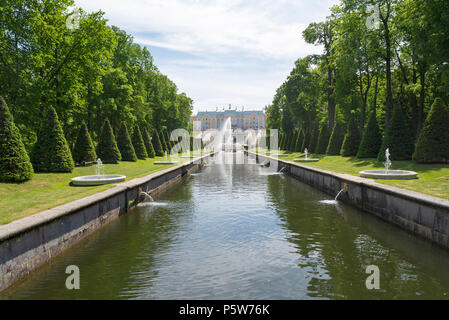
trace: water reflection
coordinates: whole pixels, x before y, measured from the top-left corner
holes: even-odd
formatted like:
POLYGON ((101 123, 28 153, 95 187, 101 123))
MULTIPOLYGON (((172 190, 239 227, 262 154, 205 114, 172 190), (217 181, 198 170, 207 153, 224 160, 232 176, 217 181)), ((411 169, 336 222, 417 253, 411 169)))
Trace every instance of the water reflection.
POLYGON ((328 196, 270 168, 263 168, 244 158, 242 153, 221 153, 198 174, 186 177, 182 184, 155 198, 156 202, 142 205, 132 212, 120 218, 58 257, 22 282, 0 294, 0 298, 37 299, 329 299, 430 298, 445 299, 449 284, 447 274, 449 255, 444 251, 370 215, 341 204, 331 206, 319 203, 328 196), (81 291, 65 290, 65 267, 72 264, 79 266, 81 274, 81 291), (369 291, 365 287, 367 265, 378 265, 381 273, 381 291, 369 291))

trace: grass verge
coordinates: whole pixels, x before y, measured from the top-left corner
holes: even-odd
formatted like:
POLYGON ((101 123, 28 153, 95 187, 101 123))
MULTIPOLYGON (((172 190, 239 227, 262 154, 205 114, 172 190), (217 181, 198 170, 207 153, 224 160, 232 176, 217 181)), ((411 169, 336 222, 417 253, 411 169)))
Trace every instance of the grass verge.
MULTIPOLYGON (((412 161, 393 161, 391 169, 398 170, 408 170, 418 172, 419 179, 409 180, 376 180, 377 182, 438 197, 440 198, 449 199, 449 165, 439 164, 419 164, 412 161)), ((320 162, 310 163, 300 163, 304 165, 330 171, 358 176, 360 171, 374 169, 384 169, 383 163, 373 159, 358 159, 353 157, 330 156, 311 154, 308 158, 319 158, 320 162)), ((282 151, 289 156, 280 158, 280 160, 293 161, 294 159, 304 157, 304 153, 291 153, 282 151)))
MULTIPOLYGON (((80 187, 70 186, 71 178, 79 176, 94 175, 96 170, 95 165, 87 167, 76 167, 72 173, 43 173, 35 174, 31 180, 24 183, 0 183, 0 224, 6 224, 18 219, 97 193, 111 188, 116 184, 88 187, 80 187)), ((135 162, 121 162, 118 164, 104 164, 104 170, 105 174, 120 174, 126 176, 126 181, 136 178, 145 176, 157 171, 171 167, 176 165, 154 165, 152 162, 165 159, 163 156, 150 159, 142 160, 135 162)), ((191 160, 181 158, 179 163, 191 160)))

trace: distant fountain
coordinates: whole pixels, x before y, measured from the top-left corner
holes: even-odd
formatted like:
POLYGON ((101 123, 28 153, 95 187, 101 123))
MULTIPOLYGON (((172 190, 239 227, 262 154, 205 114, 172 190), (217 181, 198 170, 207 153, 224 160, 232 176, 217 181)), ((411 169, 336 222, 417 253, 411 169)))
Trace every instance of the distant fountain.
POLYGON ((76 177, 71 179, 72 185, 79 186, 94 186, 108 184, 122 182, 126 180, 126 176, 120 175, 104 175, 104 167, 103 163, 99 157, 96 164, 96 175, 84 176, 76 177))
POLYGON ((96 174, 97 176, 101 176, 104 175, 104 166, 100 158, 97 159, 96 170, 96 174))
POLYGON ((385 152, 385 163, 384 161, 385 170, 366 170, 360 172, 360 176, 366 178, 378 179, 399 180, 404 180, 415 179, 418 177, 418 173, 413 171, 399 170, 390 170, 392 163, 390 159, 391 153, 388 147, 385 152))
POLYGON ((169 160, 168 158, 168 154, 166 150, 164 153, 165 160, 163 161, 155 161, 154 164, 160 164, 165 165, 176 164, 180 161, 173 160, 169 160))
POLYGON ((304 153, 305 157, 304 158, 294 159, 295 162, 318 162, 319 160, 320 159, 312 158, 308 158, 309 152, 307 148, 305 148, 304 153))
POLYGON ((392 163, 390 159, 390 155, 389 148, 387 148, 385 154, 386 162, 385 160, 384 165, 388 174, 389 171, 390 166, 391 168, 392 163))

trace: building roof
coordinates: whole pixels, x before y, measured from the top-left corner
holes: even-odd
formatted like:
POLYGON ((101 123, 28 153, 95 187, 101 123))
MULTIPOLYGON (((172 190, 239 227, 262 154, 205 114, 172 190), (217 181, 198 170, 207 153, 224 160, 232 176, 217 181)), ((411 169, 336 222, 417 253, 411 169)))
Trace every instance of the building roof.
POLYGON ((223 111, 199 111, 196 116, 201 116, 206 115, 210 116, 229 115, 236 115, 236 116, 256 114, 260 115, 264 115, 264 111, 260 110, 249 110, 245 111, 231 110, 225 110, 223 111))

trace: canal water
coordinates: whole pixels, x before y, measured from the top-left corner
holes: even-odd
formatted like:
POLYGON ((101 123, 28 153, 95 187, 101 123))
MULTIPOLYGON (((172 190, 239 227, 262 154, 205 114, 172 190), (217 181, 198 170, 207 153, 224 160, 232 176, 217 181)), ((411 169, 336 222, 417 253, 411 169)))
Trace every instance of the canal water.
POLYGON ((158 197, 155 203, 148 203, 121 217, 67 251, 0 295, 0 299, 447 299, 449 290, 449 253, 364 212, 342 204, 330 205, 319 203, 331 197, 285 175, 276 173, 274 168, 263 168, 245 159, 246 164, 233 164, 242 154, 223 154, 197 174, 190 176, 158 197), (64 272, 69 265, 76 265, 80 271, 80 290, 68 290, 65 285, 68 275, 64 272), (366 268, 371 265, 378 266, 380 274, 380 290, 368 290, 365 283, 367 278, 366 268))

